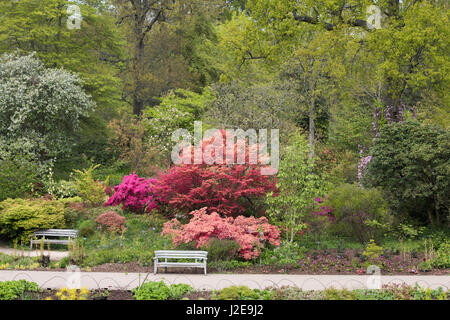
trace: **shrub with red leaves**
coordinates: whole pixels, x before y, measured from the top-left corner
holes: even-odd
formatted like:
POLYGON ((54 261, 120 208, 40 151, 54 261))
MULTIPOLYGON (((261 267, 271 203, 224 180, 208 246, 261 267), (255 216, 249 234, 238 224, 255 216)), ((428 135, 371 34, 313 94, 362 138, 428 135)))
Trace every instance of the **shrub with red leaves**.
POLYGON ((131 211, 137 213, 148 212, 157 207, 157 205, 152 195, 153 193, 153 186, 156 180, 140 178, 134 171, 132 175, 124 176, 122 183, 119 185, 114 187, 114 193, 106 203, 105 206, 117 206, 122 204, 122 209, 131 211))
MULTIPOLYGON (((207 207, 208 212, 216 212, 224 216, 235 216, 245 213, 251 215, 264 215, 259 199, 263 199, 267 193, 272 192, 277 193, 275 176, 261 175, 262 164, 267 155, 261 156, 258 152, 259 144, 249 145, 244 139, 238 139, 227 148, 225 130, 218 130, 218 146, 216 146, 216 137, 204 138, 201 145, 203 164, 195 164, 194 146, 188 156, 193 164, 183 164, 172 167, 157 177, 157 182, 153 188, 159 203, 168 205, 173 208, 187 212, 207 207), (226 164, 227 156, 227 151, 234 150, 234 163, 243 161, 242 164, 226 164), (206 165, 208 156, 223 162, 206 165), (245 153, 241 153, 238 158, 238 150, 245 150, 245 153), (216 159, 216 151, 221 152, 216 159)), ((183 149, 179 156, 183 158, 183 149)))
POLYGON ((126 218, 120 215, 113 211, 107 211, 97 217, 96 221, 100 226, 103 229, 105 229, 111 232, 117 232, 119 233, 125 231, 125 224, 126 218))
POLYGON ((207 244, 211 238, 236 240, 240 247, 239 252, 242 257, 247 260, 258 257, 261 249, 265 242, 278 246, 280 243, 280 233, 278 228, 268 223, 267 219, 264 217, 259 218, 239 216, 235 219, 231 217, 222 218, 215 212, 208 214, 206 208, 190 212, 193 216, 189 223, 182 225, 177 219, 173 219, 165 223, 163 228, 162 235, 171 235, 174 246, 183 243, 187 243, 194 241, 198 249, 207 244))
POLYGON ((262 210, 257 201, 271 191, 276 192, 276 182, 272 177, 261 175, 259 168, 254 166, 240 165, 229 166, 223 165, 206 166, 202 165, 183 165, 172 167, 162 174, 157 179, 157 183, 152 187, 159 202, 166 204, 174 208, 188 212, 202 208, 207 207, 209 212, 217 212, 226 216, 236 216, 243 213, 248 209, 250 214, 261 214, 262 210))

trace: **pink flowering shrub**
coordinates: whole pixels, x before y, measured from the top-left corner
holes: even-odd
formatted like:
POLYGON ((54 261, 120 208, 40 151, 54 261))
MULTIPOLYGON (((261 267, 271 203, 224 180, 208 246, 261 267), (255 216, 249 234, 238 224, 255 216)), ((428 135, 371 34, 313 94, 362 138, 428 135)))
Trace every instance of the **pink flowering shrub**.
POLYGON ((191 212, 193 216, 189 223, 183 225, 175 218, 165 223, 163 228, 162 235, 171 235, 174 246, 183 243, 187 243, 194 241, 198 248, 207 245, 211 238, 235 240, 240 245, 239 252, 242 257, 247 260, 258 257, 261 249, 265 242, 278 246, 280 243, 280 233, 278 228, 268 223, 268 220, 264 217, 259 218, 239 216, 235 218, 230 217, 222 218, 215 212, 208 214, 206 206, 204 208, 191 212))
POLYGON ((149 212, 153 209, 157 208, 157 204, 151 195, 153 191, 153 185, 157 180, 140 178, 134 171, 132 175, 124 176, 122 183, 114 187, 114 193, 105 204, 105 206, 117 206, 122 204, 122 209, 131 211, 136 213, 149 212))
POLYGON ((324 198, 317 197, 315 200, 313 209, 312 214, 316 216, 324 217, 328 217, 329 221, 332 222, 334 218, 333 215, 333 210, 331 207, 324 204, 324 198))
POLYGON ((119 233, 126 230, 125 225, 125 221, 126 221, 125 217, 122 216, 113 211, 108 211, 96 217, 96 221, 102 229, 105 229, 111 232, 117 232, 119 233))

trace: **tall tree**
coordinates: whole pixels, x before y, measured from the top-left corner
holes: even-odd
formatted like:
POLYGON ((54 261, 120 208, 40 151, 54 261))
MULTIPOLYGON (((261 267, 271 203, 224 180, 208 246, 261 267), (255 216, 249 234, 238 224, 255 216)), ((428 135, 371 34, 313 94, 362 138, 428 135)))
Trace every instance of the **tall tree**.
POLYGON ((125 90, 124 95, 132 106, 134 114, 140 115, 146 106, 155 106, 159 104, 159 98, 170 90, 180 88, 193 90, 201 92, 201 88, 218 77, 217 71, 208 62, 210 58, 201 51, 200 47, 203 42, 216 41, 212 23, 219 15, 222 9, 219 4, 224 0, 216 0, 207 2, 196 0, 180 0, 176 1, 168 0, 157 1, 153 0, 113 0, 117 8, 118 23, 127 29, 129 49, 131 58, 125 76, 125 90))
POLYGON ((319 2, 312 0, 298 2, 278 0, 273 1, 265 0, 261 1, 249 0, 247 7, 263 31, 275 35, 277 45, 286 49, 286 44, 298 37, 308 25, 329 32, 337 32, 351 41, 360 45, 357 56, 364 61, 368 55, 377 60, 372 71, 365 68, 361 71, 374 77, 377 86, 371 93, 388 111, 393 121, 400 121, 405 107, 417 104, 421 100, 425 99, 431 89, 443 99, 449 94, 443 88, 448 87, 450 63, 447 58, 449 44, 448 35, 450 31, 448 22, 449 14, 448 5, 443 1, 388 0, 378 1, 375 7, 372 1, 353 1, 335 0, 319 2))
POLYGON ((160 1, 156 0, 114 0, 114 3, 117 7, 118 23, 127 27, 128 35, 128 40, 131 44, 131 55, 132 57, 130 67, 131 73, 128 73, 129 77, 129 94, 131 97, 134 114, 139 115, 142 113, 148 98, 145 95, 146 77, 145 58, 147 39, 150 33, 157 24, 166 20, 169 11, 174 9, 172 8, 173 1, 165 0, 160 1))
POLYGON ((100 4, 106 2, 101 0, 79 1, 55 0, 5 0, 0 2, 0 53, 9 52, 16 49, 27 52, 34 52, 49 67, 61 67, 78 73, 84 81, 84 86, 88 93, 92 95, 98 106, 98 111, 105 117, 110 117, 111 112, 122 104, 121 99, 121 85, 119 75, 120 64, 123 59, 123 40, 119 30, 114 23, 114 18, 111 12, 101 8, 100 4), (70 5, 77 5, 81 18, 78 26, 74 22, 74 15, 78 9, 72 11, 68 10, 70 5))

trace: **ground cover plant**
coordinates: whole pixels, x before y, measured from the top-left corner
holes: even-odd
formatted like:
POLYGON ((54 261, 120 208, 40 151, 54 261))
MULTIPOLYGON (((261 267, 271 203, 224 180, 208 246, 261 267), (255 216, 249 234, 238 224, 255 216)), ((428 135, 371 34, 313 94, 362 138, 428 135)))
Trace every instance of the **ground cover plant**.
POLYGON ((320 291, 307 291, 291 286, 285 286, 277 288, 270 287, 263 289, 251 289, 246 286, 234 286, 226 287, 220 290, 195 290, 189 285, 183 283, 167 285, 164 281, 154 282, 147 282, 131 290, 107 290, 103 289, 91 290, 84 288, 78 289, 65 287, 57 290, 40 289, 36 283, 23 280, 0 282, 0 300, 119 300, 242 300, 449 300, 448 291, 440 287, 433 289, 429 288, 425 289, 417 285, 413 286, 392 284, 384 286, 380 289, 339 289, 331 287, 320 291))

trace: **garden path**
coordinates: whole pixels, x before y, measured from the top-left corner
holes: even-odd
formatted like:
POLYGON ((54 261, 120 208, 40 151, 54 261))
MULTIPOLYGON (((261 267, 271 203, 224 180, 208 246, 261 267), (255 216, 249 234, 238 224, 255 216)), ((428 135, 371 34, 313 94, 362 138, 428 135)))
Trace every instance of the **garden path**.
MULTIPOLYGON (((68 251, 52 251, 44 250, 45 255, 47 255, 50 253, 51 260, 60 260, 63 258, 68 256, 68 251)), ((0 253, 2 253, 10 255, 14 255, 14 249, 0 243, 0 253)), ((24 250, 23 255, 26 257, 35 257, 40 255, 40 251, 38 250, 24 250)), ((16 256, 21 256, 22 253, 20 249, 16 250, 16 256)))
MULTIPOLYGON (((364 275, 294 275, 272 274, 210 274, 206 276, 198 274, 148 274, 147 281, 157 281, 164 280, 167 284, 180 283, 190 284, 193 288, 201 290, 219 289, 233 285, 245 285, 253 289, 263 289, 270 286, 278 287, 285 286, 296 286, 305 290, 320 290, 331 287, 352 289, 367 288, 369 283, 374 283, 374 276, 364 275)), ((140 285, 145 279, 147 274, 143 273, 84 272, 71 271, 66 272, 48 271, 24 271, 2 270, 0 274, 0 281, 15 280, 23 279, 36 282, 42 288, 58 289, 62 287, 85 287, 89 289, 98 289, 102 288, 130 290, 140 285)), ((385 276, 381 275, 380 280, 381 284, 406 284, 414 286, 416 282, 424 288, 436 288, 441 286, 445 289, 450 289, 450 277, 446 275, 439 276, 429 275, 395 275, 385 276)))

